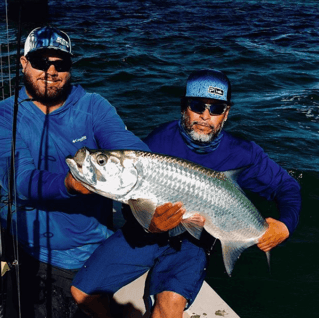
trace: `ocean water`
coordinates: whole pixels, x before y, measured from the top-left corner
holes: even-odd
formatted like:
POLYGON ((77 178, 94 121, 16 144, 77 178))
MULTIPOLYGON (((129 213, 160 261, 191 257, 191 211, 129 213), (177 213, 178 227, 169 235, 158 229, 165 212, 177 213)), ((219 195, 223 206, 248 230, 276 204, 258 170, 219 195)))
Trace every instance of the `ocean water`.
MULTIPOLYGON (((80 84, 89 91, 101 94, 114 105, 130 130, 140 137, 146 137, 157 125, 180 117, 179 101, 184 92, 185 83, 190 72, 203 68, 212 68, 224 71, 232 82, 234 104, 225 128, 237 135, 254 141, 264 148, 268 155, 290 172, 301 184, 303 205, 298 228, 289 240, 272 251, 270 274, 264 254, 256 248, 251 248, 244 253, 237 263, 231 279, 226 275, 221 259, 219 245, 213 252, 206 280, 228 304, 243 318, 284 318, 319 317, 318 293, 319 273, 319 210, 319 149, 319 5, 317 1, 256 1, 160 0, 144 1, 48 0, 48 16, 41 21, 22 21, 22 44, 31 29, 46 22, 67 32, 72 39, 74 56, 73 82, 80 84)), ((14 84, 17 26, 16 20, 10 19, 7 32, 5 21, 5 1, 0 2, 0 25, 1 61, 4 77, 4 95, 9 95, 9 83, 14 84)), ((257 197, 251 198, 265 216, 277 216, 276 206, 257 197)))

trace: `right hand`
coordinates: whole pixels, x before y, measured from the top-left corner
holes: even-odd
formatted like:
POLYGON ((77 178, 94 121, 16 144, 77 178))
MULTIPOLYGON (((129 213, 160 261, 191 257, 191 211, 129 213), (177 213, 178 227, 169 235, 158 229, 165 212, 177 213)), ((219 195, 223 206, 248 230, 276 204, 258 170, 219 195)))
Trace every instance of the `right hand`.
POLYGON ((186 211, 182 206, 184 205, 180 202, 178 202, 173 204, 169 202, 157 207, 154 214, 152 219, 148 230, 152 233, 158 233, 165 232, 177 226, 182 221, 182 217, 186 211))
POLYGON ((68 192, 68 193, 73 194, 78 194, 76 193, 85 194, 91 194, 92 192, 86 188, 78 181, 74 178, 70 172, 69 171, 65 179, 65 185, 68 192))
POLYGON ((267 230, 264 234, 259 240, 257 245, 262 251, 267 252, 278 245, 289 237, 289 231, 286 225, 282 222, 278 220, 269 217, 269 218, 265 219, 269 226, 267 230))

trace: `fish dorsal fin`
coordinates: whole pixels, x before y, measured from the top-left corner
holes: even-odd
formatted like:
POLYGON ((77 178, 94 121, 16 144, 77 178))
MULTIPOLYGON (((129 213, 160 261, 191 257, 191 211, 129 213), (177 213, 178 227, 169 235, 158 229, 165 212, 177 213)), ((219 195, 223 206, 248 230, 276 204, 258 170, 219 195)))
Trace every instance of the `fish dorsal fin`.
POLYGON ((224 263, 226 270, 230 277, 236 262, 244 250, 251 246, 255 244, 255 242, 253 241, 248 241, 244 242, 240 241, 227 241, 223 240, 225 241, 221 241, 222 250, 224 263))
POLYGON ((153 201, 149 199, 144 199, 140 198, 138 199, 132 199, 128 200, 128 203, 131 208, 132 212, 134 216, 143 228, 148 229, 155 211, 156 207, 156 203, 153 201))
POLYGON ((223 171, 223 172, 227 177, 228 178, 234 182, 236 185, 237 183, 237 182, 239 175, 247 168, 245 167, 241 168, 232 170, 223 171))
POLYGON ((238 182, 237 182, 239 175, 248 167, 243 167, 238 169, 225 171, 223 172, 226 176, 227 178, 231 180, 234 185, 243 193, 245 193, 244 192, 238 184, 238 182))

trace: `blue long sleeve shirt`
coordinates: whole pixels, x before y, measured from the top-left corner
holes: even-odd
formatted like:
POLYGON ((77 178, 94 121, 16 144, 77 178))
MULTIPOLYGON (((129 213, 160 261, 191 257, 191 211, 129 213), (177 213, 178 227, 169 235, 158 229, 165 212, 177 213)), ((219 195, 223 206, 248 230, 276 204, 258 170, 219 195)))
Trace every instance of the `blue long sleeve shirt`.
POLYGON ((200 154, 193 151, 185 144, 179 131, 178 121, 173 121, 162 125, 156 129, 144 140, 151 150, 155 152, 178 157, 189 160, 216 171, 224 171, 245 168, 243 172, 239 175, 238 184, 244 189, 257 193, 268 200, 274 200, 277 204, 280 215, 279 220, 283 222, 287 227, 290 233, 294 231, 298 223, 301 204, 300 185, 287 172, 271 159, 268 156, 256 143, 235 137, 223 130, 223 136, 217 149, 212 152, 204 154, 200 154))
MULTIPOLYGON (((92 254, 96 247, 112 233, 105 225, 108 213, 112 213, 110 200, 95 194, 85 195, 70 195, 65 188, 64 179, 69 169, 64 159, 69 155, 74 155, 78 149, 85 146, 89 148, 150 150, 143 142, 127 129, 114 108, 109 102, 97 94, 89 94, 80 86, 72 86, 71 91, 63 106, 49 114, 44 114, 28 97, 24 87, 19 91, 19 105, 17 125, 15 167, 15 187, 17 194, 18 207, 13 214, 13 228, 25 250, 41 261, 60 267, 68 269, 80 268, 88 257, 92 254)), ((14 96, 0 103, 0 180, 2 201, 8 195, 8 180, 12 133, 12 125, 14 96)), ((4 205, 1 209, 1 223, 6 226, 7 209, 4 205)))

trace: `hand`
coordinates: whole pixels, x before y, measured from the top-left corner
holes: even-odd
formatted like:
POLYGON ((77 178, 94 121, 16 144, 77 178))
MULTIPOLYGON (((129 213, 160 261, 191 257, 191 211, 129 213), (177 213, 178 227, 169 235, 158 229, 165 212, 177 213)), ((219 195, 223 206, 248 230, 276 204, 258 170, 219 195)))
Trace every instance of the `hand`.
POLYGON ((166 203, 162 205, 157 207, 154 214, 149 227, 149 231, 153 233, 159 233, 167 231, 175 227, 182 221, 182 217, 186 210, 182 208, 183 204, 180 202, 178 202, 174 204, 170 203, 166 203))
POLYGON ((282 242, 289 237, 289 231, 285 224, 283 222, 276 220, 272 218, 267 218, 266 221, 268 223, 269 227, 265 233, 259 240, 257 245, 262 251, 267 252, 278 245, 282 242))
POLYGON ((91 194, 92 192, 86 188, 78 181, 74 178, 70 172, 69 171, 65 179, 65 184, 67 191, 71 194, 75 194, 79 193, 84 194, 91 194))

